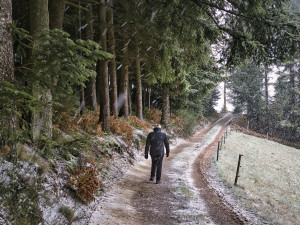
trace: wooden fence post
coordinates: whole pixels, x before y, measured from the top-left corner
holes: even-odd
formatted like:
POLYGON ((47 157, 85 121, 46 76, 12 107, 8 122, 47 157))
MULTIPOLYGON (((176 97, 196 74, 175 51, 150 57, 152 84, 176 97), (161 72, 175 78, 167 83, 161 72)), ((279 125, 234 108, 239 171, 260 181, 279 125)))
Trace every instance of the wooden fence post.
POLYGON ((241 157, 244 155, 240 154, 239 153, 239 158, 237 168, 235 180, 234 185, 236 185, 238 180, 239 174, 239 169, 241 166, 240 167, 241 157))

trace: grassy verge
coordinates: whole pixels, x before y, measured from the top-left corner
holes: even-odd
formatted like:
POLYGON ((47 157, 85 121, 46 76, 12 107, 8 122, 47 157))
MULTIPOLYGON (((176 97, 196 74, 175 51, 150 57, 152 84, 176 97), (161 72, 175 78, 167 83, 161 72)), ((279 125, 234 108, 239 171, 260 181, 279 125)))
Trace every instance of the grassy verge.
POLYGON ((233 193, 247 208, 260 216, 271 224, 299 224, 300 220, 300 188, 300 150, 283 145, 278 143, 236 132, 231 132, 226 140, 226 144, 220 152, 220 156, 216 166, 221 178, 227 186, 231 189, 233 193), (237 186, 233 186, 238 158, 238 154, 243 154, 240 171, 240 175, 237 186))

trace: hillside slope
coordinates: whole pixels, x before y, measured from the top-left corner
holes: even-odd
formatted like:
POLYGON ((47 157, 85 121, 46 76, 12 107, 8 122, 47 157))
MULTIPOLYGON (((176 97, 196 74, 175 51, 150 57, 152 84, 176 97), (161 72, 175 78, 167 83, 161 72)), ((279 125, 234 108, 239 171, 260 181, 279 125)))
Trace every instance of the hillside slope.
POLYGON ((271 224, 300 224, 300 180, 299 176, 300 172, 300 150, 267 140, 232 131, 229 134, 225 144, 220 152, 219 161, 214 160, 214 165, 218 170, 221 179, 239 201, 249 209, 271 224), (243 154, 241 162, 240 175, 238 181, 238 185, 234 186, 234 183, 239 154, 243 154))

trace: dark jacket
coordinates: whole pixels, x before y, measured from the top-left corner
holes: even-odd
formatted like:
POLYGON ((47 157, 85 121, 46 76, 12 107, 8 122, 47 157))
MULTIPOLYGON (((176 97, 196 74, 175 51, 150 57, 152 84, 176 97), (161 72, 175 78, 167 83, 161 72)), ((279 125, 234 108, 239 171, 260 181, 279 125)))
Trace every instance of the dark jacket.
POLYGON ((145 156, 148 156, 149 149, 150 147, 150 153, 151 157, 160 156, 160 155, 164 155, 164 146, 166 147, 166 151, 167 157, 169 154, 169 143, 167 137, 167 135, 163 132, 161 132, 161 128, 154 128, 154 132, 149 133, 148 138, 147 136, 145 151, 145 156))

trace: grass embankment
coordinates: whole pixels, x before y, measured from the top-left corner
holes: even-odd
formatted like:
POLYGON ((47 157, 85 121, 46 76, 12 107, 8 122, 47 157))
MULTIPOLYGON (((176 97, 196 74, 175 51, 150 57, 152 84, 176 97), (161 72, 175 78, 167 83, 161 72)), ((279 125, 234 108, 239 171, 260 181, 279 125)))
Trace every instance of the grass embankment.
POLYGON ((220 152, 219 160, 216 164, 216 166, 221 178, 226 185, 230 187, 234 195, 249 209, 264 219, 271 224, 299 224, 300 222, 300 166, 300 150, 283 145, 278 143, 232 131, 229 135, 223 148, 220 152), (233 186, 234 182, 239 153, 243 155, 241 162, 240 175, 237 186, 233 186))

